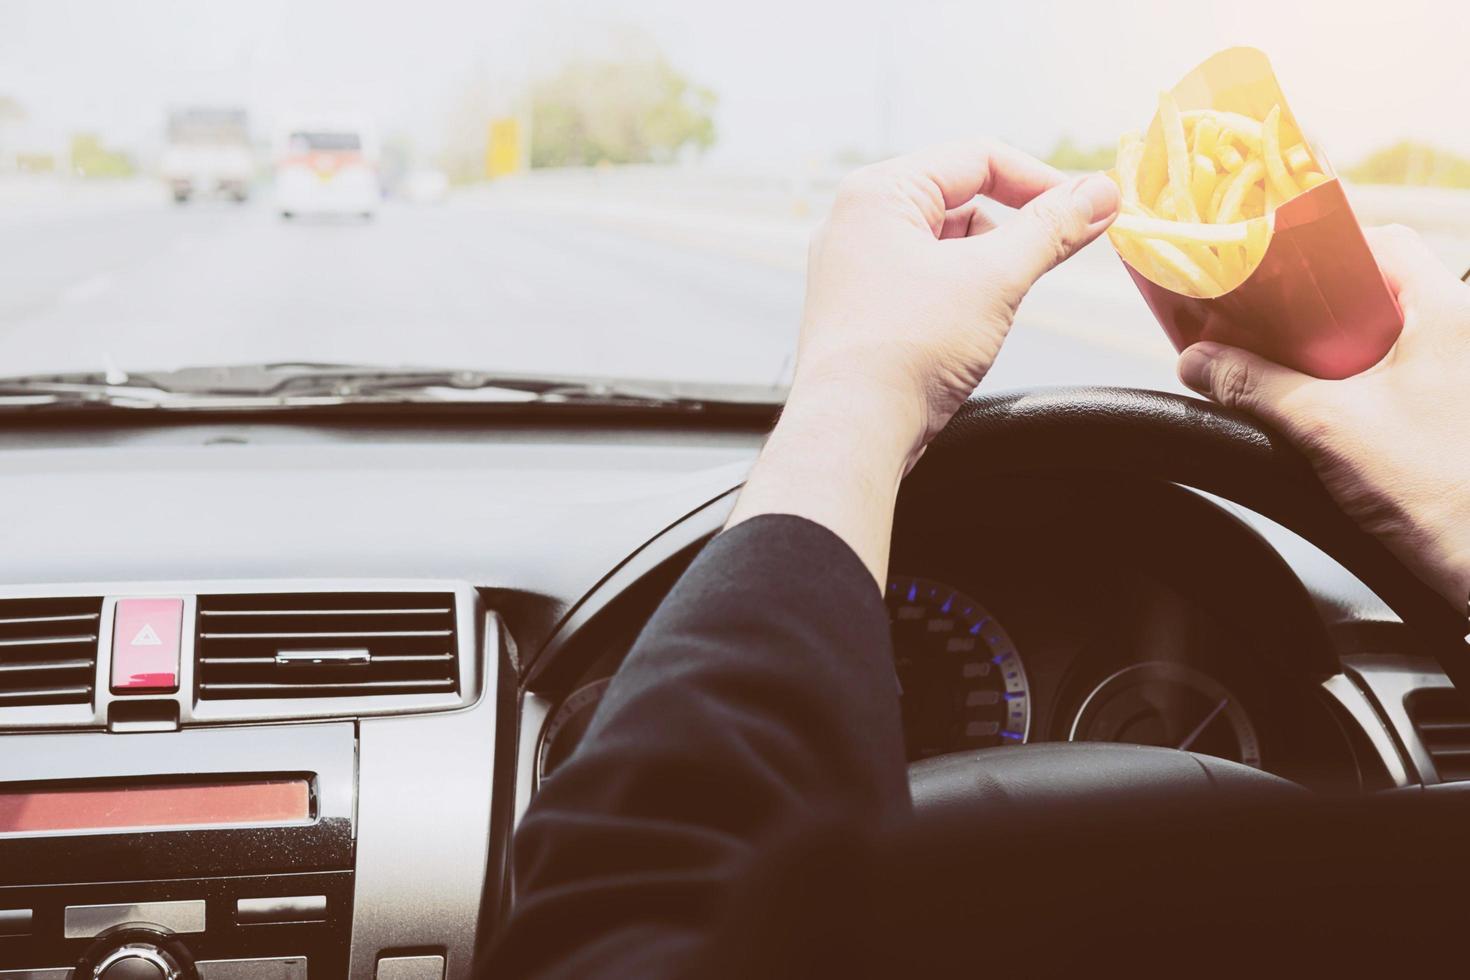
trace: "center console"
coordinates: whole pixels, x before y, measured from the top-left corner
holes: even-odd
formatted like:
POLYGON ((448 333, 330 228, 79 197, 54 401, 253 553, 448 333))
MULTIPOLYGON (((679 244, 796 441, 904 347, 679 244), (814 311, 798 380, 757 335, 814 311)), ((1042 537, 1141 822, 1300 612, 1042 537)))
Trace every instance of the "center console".
POLYGON ((496 739, 513 719, 501 702, 514 693, 498 619, 484 611, 474 589, 459 583, 136 583, 0 594, 0 980, 434 980, 470 977, 478 927, 497 913, 504 861, 491 842, 504 839, 509 802, 494 793, 497 768, 514 738, 496 739))

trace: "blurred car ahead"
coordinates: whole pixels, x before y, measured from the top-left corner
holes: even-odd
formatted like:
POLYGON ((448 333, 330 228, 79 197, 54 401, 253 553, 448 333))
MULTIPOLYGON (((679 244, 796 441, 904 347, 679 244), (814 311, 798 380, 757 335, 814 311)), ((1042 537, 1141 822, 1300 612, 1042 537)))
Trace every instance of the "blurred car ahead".
POLYGON ((170 112, 167 129, 167 140, 161 161, 161 173, 175 201, 181 204, 202 196, 219 195, 241 204, 247 200, 254 175, 255 162, 250 140, 248 113, 240 107, 189 107, 170 112))
POLYGON ((372 128, 360 122, 335 120, 288 126, 282 130, 276 173, 277 206, 282 217, 288 219, 303 215, 356 216, 370 218, 375 215, 381 199, 381 186, 377 169, 378 143, 372 128))

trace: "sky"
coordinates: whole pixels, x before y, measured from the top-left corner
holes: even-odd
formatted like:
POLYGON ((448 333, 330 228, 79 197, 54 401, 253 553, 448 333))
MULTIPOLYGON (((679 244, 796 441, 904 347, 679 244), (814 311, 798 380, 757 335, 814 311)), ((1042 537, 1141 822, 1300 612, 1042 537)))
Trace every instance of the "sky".
POLYGON ((1270 54, 1298 120, 1338 164, 1352 162, 1374 147, 1409 136, 1470 153, 1470 66, 1465 56, 1470 4, 1406 0, 1384 3, 1253 0, 1182 2, 851 0, 839 3, 783 0, 474 0, 3 0, 0 4, 0 93, 20 100, 38 129, 61 134, 88 128, 121 145, 145 148, 159 139, 167 106, 216 102, 246 104, 260 124, 301 112, 350 111, 374 115, 385 134, 405 134, 425 155, 436 151, 466 90, 488 90, 508 105, 529 80, 580 54, 606 52, 630 34, 652 39, 678 68, 719 95, 715 163, 751 168, 819 165, 837 156, 879 156, 958 135, 985 134, 1043 154, 1064 134, 1093 145, 1148 123, 1157 95, 1210 53, 1233 44, 1255 44, 1270 54))

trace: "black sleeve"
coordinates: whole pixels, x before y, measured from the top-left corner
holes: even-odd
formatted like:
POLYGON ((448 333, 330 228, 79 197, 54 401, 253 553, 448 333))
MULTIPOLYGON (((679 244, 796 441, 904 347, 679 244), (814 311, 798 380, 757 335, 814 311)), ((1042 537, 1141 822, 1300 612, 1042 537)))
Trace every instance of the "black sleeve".
POLYGON ((734 884, 759 846, 827 813, 879 826, 901 822, 911 811, 887 615, 879 591, 857 555, 829 530, 796 516, 762 516, 718 536, 694 562, 650 621, 612 683, 581 745, 533 800, 514 841, 517 906, 492 958, 492 976, 666 976, 687 972, 718 926, 734 884))

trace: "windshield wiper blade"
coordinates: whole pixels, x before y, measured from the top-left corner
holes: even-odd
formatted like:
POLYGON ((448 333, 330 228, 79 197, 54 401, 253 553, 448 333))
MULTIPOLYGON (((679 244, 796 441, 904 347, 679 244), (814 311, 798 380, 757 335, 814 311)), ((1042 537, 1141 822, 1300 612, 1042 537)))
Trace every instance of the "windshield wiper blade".
POLYGON ((42 379, 19 378, 15 379, 0 379, 0 407, 42 407, 60 405, 76 407, 97 406, 130 407, 155 407, 169 394, 148 386, 115 385, 100 381, 96 383, 42 379))
POLYGON ((365 367, 346 365, 295 363, 193 368, 128 375, 84 373, 0 379, 0 408, 105 406, 121 408, 202 409, 254 409, 386 403, 549 404, 697 411, 713 406, 776 406, 783 398, 784 390, 736 385, 664 381, 499 374, 469 370, 365 367))

